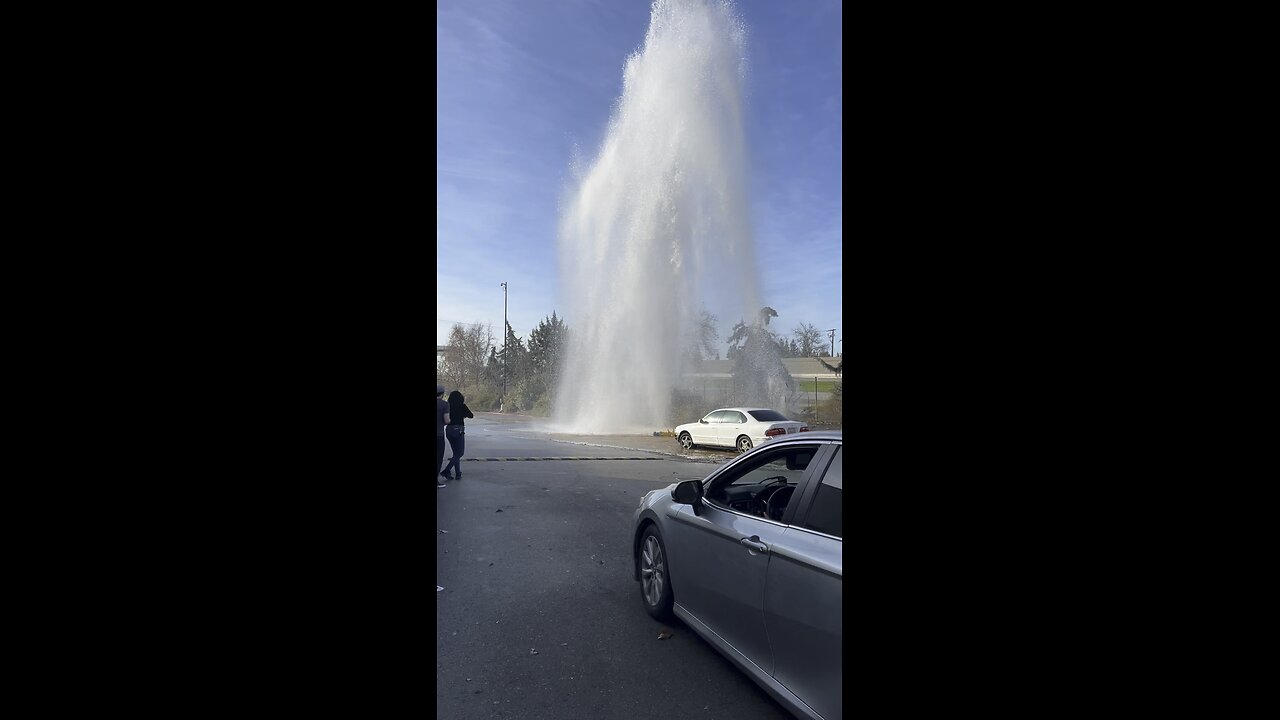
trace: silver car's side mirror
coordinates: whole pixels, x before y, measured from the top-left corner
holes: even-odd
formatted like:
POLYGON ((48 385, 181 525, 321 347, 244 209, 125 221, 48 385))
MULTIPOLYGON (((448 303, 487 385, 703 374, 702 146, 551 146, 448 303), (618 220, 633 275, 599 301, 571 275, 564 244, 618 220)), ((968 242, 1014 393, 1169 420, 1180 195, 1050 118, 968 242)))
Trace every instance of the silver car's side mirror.
POLYGON ((692 505, 695 514, 699 514, 702 508, 703 488, 702 480, 688 480, 678 483, 671 493, 673 500, 678 503, 692 505))
POLYGON ((707 420, 704 418, 705 419, 700 419, 699 422, 701 424, 709 424, 707 420))

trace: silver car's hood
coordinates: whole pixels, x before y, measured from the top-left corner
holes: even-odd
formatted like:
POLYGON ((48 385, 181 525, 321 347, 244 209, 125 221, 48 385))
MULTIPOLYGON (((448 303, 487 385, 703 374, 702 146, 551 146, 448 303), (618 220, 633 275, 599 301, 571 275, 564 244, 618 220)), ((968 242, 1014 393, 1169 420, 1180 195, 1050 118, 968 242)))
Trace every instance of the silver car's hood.
POLYGON ((652 490, 642 496, 640 503, 640 509, 652 508, 655 503, 665 498, 670 499, 671 493, 676 486, 676 483, 672 483, 665 487, 652 490))

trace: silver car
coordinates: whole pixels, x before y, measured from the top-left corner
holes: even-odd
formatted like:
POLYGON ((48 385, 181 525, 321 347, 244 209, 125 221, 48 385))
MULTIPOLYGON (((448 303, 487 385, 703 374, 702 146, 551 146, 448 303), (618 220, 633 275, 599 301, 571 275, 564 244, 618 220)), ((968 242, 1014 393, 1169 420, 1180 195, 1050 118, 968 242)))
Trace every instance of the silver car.
POLYGON ((799 718, 837 720, 842 717, 842 433, 811 432, 780 438, 741 455, 702 480, 688 480, 645 494, 633 519, 634 571, 645 607, 654 618, 665 619, 674 614, 799 718))

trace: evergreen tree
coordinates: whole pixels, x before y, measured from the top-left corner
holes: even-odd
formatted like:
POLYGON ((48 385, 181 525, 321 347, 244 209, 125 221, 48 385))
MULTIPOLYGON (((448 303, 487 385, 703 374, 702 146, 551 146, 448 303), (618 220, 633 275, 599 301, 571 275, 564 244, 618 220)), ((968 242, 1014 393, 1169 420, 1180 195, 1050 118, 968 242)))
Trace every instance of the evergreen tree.
POLYGON ((528 352, 522 340, 516 336, 508 321, 506 325, 506 339, 502 348, 497 354, 508 385, 524 377, 527 371, 528 352))
POLYGON ((530 334, 528 345, 528 368, 527 375, 521 388, 529 407, 549 411, 551 407, 551 397, 558 383, 568 342, 568 326, 553 312, 551 316, 542 320, 530 334))
POLYGON ((533 372, 544 375, 550 380, 554 380, 558 375, 567 340, 567 327, 554 311, 549 318, 544 318, 530 334, 528 346, 529 358, 533 372))
POLYGON ((766 306, 760 312, 756 323, 749 326, 742 321, 735 325, 729 338, 730 356, 734 361, 733 375, 737 403, 753 405, 763 405, 786 413, 786 405, 795 391, 795 382, 781 360, 781 348, 786 345, 766 327, 771 317, 777 317, 777 312, 766 306))
POLYGON ((691 369, 699 366, 704 359, 719 359, 719 353, 717 349, 719 335, 716 327, 718 319, 704 308, 700 311, 695 326, 685 340, 684 359, 687 367, 691 369))

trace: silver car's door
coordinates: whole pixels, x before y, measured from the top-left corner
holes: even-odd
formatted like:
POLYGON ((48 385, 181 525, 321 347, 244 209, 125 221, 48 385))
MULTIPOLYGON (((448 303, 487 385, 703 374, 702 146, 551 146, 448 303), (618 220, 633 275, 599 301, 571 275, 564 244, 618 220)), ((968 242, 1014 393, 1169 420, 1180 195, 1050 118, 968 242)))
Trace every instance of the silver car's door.
POLYGON ((741 459, 710 480, 701 513, 696 515, 690 505, 682 505, 669 524, 668 551, 674 601, 767 675, 773 674, 773 657, 765 627, 764 605, 766 576, 772 549, 787 529, 785 525, 752 513, 753 499, 762 489, 771 487, 775 493, 783 483, 769 480, 783 477, 788 485, 798 486, 819 446, 805 444, 761 452, 741 459))
POLYGON ((767 675, 771 674, 773 661, 765 631, 763 604, 766 572, 769 560, 768 550, 785 529, 763 520, 749 518, 711 508, 705 509, 699 517, 687 505, 676 516, 683 542, 672 545, 670 566, 674 569, 678 564, 682 571, 672 577, 672 586, 678 604, 698 619, 767 675))
POLYGON ((842 718, 842 450, 838 449, 819 481, 816 472, 809 480, 792 516, 783 518, 793 523, 773 545, 765 589, 765 621, 775 661, 774 678, 827 720, 842 718))

